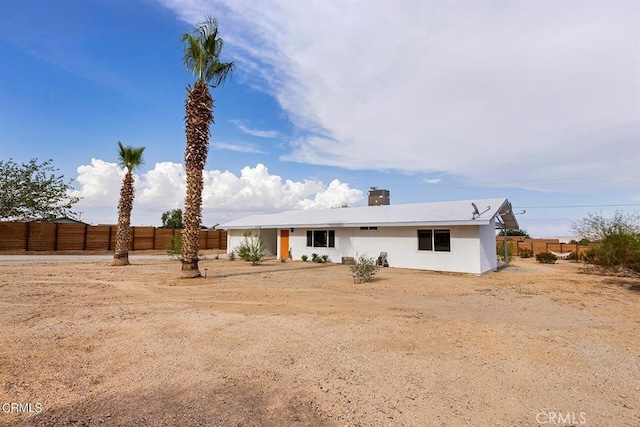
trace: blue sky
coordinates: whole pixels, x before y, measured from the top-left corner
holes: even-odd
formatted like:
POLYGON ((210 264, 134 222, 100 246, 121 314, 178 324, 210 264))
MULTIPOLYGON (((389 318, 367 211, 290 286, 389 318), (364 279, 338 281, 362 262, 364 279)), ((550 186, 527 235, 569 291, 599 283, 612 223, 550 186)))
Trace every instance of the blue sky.
POLYGON ((508 197, 516 211, 527 210, 518 220, 535 237, 570 235, 570 224, 593 211, 609 217, 616 210, 640 210, 640 110, 638 2, 634 1, 477 1, 457 2, 375 1, 332 1, 96 0, 26 1, 0 3, 0 159, 51 159, 66 177, 74 179, 75 194, 83 198, 76 208, 89 223, 114 223, 122 171, 115 166, 117 142, 145 147, 145 165, 138 171, 133 225, 159 225, 162 211, 183 206, 184 100, 191 78, 183 66, 179 37, 209 14, 218 18, 225 45, 222 59, 237 64, 232 79, 212 93, 216 100, 210 152, 205 179, 204 224, 211 225, 252 213, 292 209, 365 204, 369 186, 390 189, 392 203, 403 203, 508 197))

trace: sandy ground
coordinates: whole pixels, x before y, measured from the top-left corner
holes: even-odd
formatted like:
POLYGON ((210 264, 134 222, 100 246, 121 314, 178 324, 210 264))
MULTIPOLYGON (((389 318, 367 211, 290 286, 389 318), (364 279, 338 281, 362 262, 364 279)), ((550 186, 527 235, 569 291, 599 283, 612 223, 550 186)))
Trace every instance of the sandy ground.
POLYGON ((579 274, 577 264, 538 265, 534 260, 516 260, 513 266, 481 277, 384 268, 371 283, 355 285, 346 266, 272 261, 256 267, 241 261, 217 260, 210 256, 201 262, 201 269, 207 268, 207 279, 178 280, 180 264, 162 257, 137 258, 131 267, 112 267, 103 259, 80 262, 14 258, 0 263, 0 425, 55 426, 123 425, 264 426, 534 426, 539 425, 640 426, 640 279, 579 274))

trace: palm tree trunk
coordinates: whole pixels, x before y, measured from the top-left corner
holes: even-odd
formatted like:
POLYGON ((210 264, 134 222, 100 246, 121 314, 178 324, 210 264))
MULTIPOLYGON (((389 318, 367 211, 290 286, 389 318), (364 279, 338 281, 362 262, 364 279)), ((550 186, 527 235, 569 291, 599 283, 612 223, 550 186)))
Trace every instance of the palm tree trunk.
POLYGON ((201 276, 198 265, 199 242, 198 238, 202 217, 202 201, 203 179, 202 174, 207 158, 209 138, 209 127, 213 120, 213 100, 210 94, 206 83, 197 82, 193 88, 188 88, 188 96, 185 104, 186 108, 186 118, 185 116, 187 142, 185 156, 186 180, 187 185, 183 223, 183 244, 182 277, 197 277, 201 276))
POLYGON ((130 218, 133 205, 134 194, 133 177, 132 172, 127 172, 123 181, 118 208, 118 223, 116 233, 116 239, 114 255, 112 265, 119 266, 129 265, 128 252, 130 233, 130 218))

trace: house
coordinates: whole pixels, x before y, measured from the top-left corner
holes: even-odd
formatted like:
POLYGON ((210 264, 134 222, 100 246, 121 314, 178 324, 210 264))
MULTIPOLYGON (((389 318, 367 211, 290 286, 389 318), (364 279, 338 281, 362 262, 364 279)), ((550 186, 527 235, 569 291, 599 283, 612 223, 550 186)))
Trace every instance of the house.
POLYGON ((359 253, 375 258, 382 252, 386 252, 391 267, 480 274, 497 269, 496 248, 496 228, 520 228, 508 200, 504 198, 489 199, 429 203, 373 206, 315 210, 300 210, 271 214, 253 215, 223 224, 219 227, 227 230, 227 247, 231 250, 240 245, 247 230, 260 235, 269 253, 278 257, 299 259, 303 255, 328 255, 333 262, 339 262, 344 257, 354 257, 359 253))

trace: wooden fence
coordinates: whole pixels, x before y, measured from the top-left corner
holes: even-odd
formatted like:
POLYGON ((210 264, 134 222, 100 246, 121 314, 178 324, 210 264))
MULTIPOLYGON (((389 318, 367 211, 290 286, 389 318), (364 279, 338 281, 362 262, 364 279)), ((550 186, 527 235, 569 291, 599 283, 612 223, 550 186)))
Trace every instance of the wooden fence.
MULTIPOLYGON (((113 251, 115 246, 116 225, 98 225, 39 222, 0 222, 0 251, 113 251)), ((146 227, 137 227, 133 226, 130 230, 129 251, 146 250, 165 250, 167 244, 171 242, 174 235, 180 233, 181 229, 146 227)), ((209 249, 226 250, 227 242, 227 232, 223 230, 200 230, 199 238, 201 250, 209 249)))
MULTIPOLYGON (((551 251, 556 252, 565 253, 573 251, 577 251, 581 253, 587 250, 589 246, 570 243, 560 243, 558 239, 528 239, 518 236, 508 236, 508 243, 513 249, 513 254, 519 257, 521 249, 528 249, 532 251, 534 255, 543 252, 551 251)), ((496 242, 501 245, 504 241, 504 236, 497 236, 496 242)))

